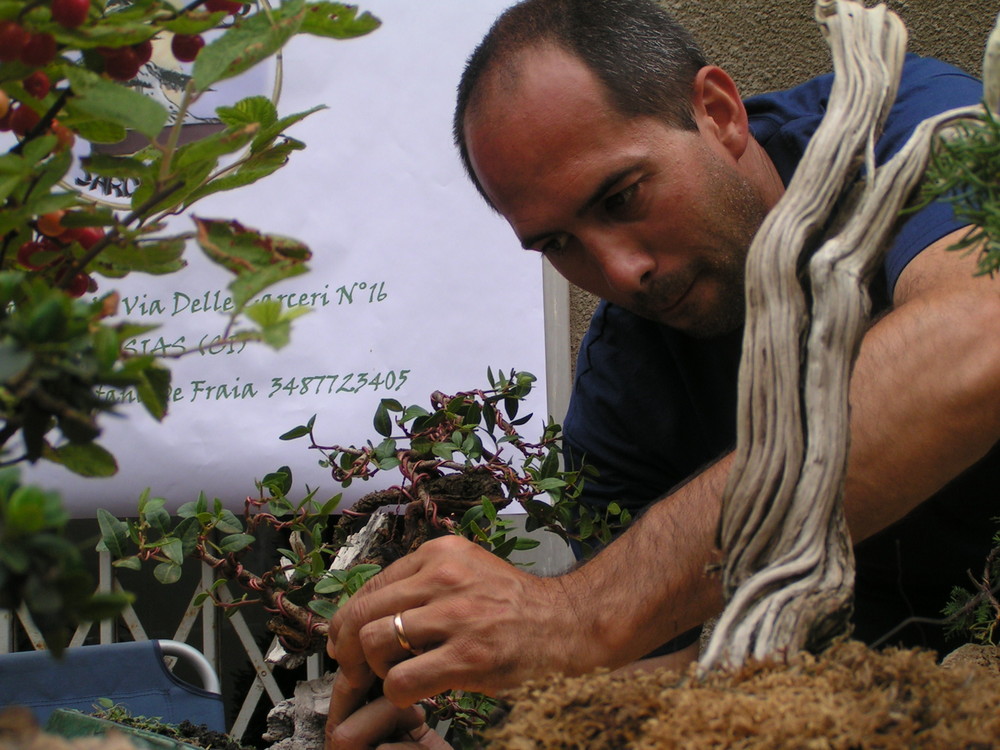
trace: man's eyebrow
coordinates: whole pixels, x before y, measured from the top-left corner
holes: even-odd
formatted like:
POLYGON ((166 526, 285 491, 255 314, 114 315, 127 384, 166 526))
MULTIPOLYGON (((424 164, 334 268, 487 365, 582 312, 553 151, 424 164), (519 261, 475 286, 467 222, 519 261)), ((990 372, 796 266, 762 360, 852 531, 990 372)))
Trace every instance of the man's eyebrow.
MULTIPOLYGON (((598 186, 576 212, 577 217, 581 216, 602 200, 613 187, 631 173, 637 169, 637 165, 629 165, 605 177, 598 186)), ((522 248, 528 250, 533 249, 534 245, 543 239, 558 232, 546 231, 531 236, 521 240, 522 248)))

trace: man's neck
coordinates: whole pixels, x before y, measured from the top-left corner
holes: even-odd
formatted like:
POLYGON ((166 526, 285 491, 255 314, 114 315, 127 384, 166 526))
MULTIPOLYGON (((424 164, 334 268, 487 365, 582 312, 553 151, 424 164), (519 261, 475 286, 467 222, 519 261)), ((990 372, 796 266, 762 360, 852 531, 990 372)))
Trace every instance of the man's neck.
POLYGON ((785 192, 785 186, 772 160, 765 150, 752 136, 739 162, 739 168, 757 188, 768 209, 772 209, 785 192))

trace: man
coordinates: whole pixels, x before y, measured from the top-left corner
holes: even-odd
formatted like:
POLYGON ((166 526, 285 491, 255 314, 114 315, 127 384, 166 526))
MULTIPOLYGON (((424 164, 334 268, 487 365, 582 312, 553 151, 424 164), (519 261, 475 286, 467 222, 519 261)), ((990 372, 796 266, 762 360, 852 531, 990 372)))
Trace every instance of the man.
MULTIPOLYGON (((375 577, 331 622, 329 651, 341 666, 331 703, 331 729, 348 716, 378 674, 387 700, 399 707, 452 687, 492 693, 549 672, 582 673, 599 666, 618 668, 689 632, 674 648, 688 646, 693 629, 720 610, 719 581, 707 576, 732 445, 746 250, 761 220, 779 199, 824 108, 829 78, 784 93, 743 102, 727 73, 705 62, 693 41, 654 4, 643 0, 528 0, 505 13, 471 58, 459 88, 455 135, 468 171, 483 195, 507 220, 524 247, 544 254, 566 278, 603 298, 582 349, 566 433, 570 453, 596 463, 603 476, 589 500, 648 507, 632 527, 590 561, 557 578, 534 578, 458 537, 435 540, 375 577)), ((871 641, 912 613, 934 616, 966 568, 980 565, 989 547, 1000 461, 996 447, 1000 431, 999 281, 974 275, 974 258, 946 251, 963 234, 946 207, 934 206, 906 223, 872 291, 881 316, 864 339, 852 382, 852 443, 844 504, 859 560, 856 635, 871 641)), ((951 67, 912 57, 878 154, 881 160, 897 149, 916 122, 937 111, 978 101, 982 88, 951 67)), ((372 725, 351 718, 333 739, 361 736, 372 725)), ((390 710, 382 700, 356 716, 390 710)), ((420 724, 409 714, 403 730, 420 724)))

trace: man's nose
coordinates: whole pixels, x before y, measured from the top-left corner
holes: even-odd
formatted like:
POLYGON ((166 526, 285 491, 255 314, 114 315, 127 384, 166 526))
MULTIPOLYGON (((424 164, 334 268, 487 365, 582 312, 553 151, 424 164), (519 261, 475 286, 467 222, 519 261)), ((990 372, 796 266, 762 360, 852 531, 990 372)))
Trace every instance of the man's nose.
POLYGON ((652 276, 655 269, 655 260, 644 245, 623 232, 607 231, 595 231, 586 239, 586 246, 609 286, 619 293, 632 294, 642 290, 652 276))

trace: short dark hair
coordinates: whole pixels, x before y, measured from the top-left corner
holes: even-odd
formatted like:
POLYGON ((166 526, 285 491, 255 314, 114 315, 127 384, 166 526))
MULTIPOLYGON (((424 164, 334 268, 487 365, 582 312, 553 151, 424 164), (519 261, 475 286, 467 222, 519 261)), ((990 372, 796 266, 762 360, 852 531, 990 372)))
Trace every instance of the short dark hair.
POLYGON ((628 117, 657 116, 676 128, 695 129, 691 100, 692 84, 697 73, 706 63, 703 53, 692 36, 653 0, 523 0, 502 13, 469 58, 459 84, 453 127, 454 139, 467 173, 481 194, 489 202, 472 168, 464 133, 464 121, 482 78, 500 66, 509 65, 517 53, 531 47, 552 43, 577 56, 605 85, 612 103, 620 113, 628 117))

